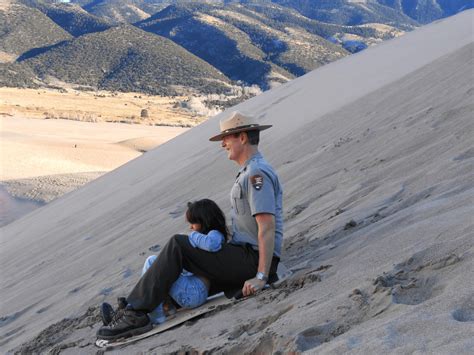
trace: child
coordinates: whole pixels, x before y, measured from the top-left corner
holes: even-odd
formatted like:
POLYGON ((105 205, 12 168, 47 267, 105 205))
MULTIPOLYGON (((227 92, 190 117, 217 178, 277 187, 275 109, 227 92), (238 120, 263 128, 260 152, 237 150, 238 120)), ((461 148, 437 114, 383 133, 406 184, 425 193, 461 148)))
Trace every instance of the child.
MULTIPOLYGON (((188 204, 188 208, 186 212, 186 219, 190 226, 191 231, 188 236, 190 244, 194 247, 211 252, 219 251, 227 238, 228 234, 224 215, 222 211, 214 201, 207 199, 202 199, 188 204)), ((184 308, 195 308, 205 303, 207 299, 210 286, 210 282, 206 278, 195 275, 185 270, 183 270, 179 278, 175 281, 170 290, 169 295, 178 305, 184 308)), ((162 302, 153 312, 149 314, 150 320, 155 324, 161 324, 166 320, 166 316, 162 302)), ((109 304, 104 303, 101 308, 102 316, 105 325, 109 324, 112 317, 112 308, 109 304)), ((147 258, 143 267, 142 276, 158 257, 155 254, 147 258)))

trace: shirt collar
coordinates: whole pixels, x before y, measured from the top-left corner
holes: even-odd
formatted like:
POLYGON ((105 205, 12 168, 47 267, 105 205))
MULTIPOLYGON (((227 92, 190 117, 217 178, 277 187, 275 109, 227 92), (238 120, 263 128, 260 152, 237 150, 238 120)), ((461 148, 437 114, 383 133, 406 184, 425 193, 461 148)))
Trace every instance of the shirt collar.
POLYGON ((249 163, 253 160, 259 159, 263 157, 262 156, 261 153, 257 151, 256 153, 251 156, 239 170, 238 175, 245 171, 249 163))

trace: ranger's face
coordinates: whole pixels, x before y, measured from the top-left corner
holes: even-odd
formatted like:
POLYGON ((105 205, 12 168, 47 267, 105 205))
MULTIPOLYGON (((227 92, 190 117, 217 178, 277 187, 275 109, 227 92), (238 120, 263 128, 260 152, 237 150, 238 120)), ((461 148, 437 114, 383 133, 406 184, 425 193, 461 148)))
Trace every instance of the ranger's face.
POLYGON ((230 159, 240 163, 240 159, 243 154, 244 150, 244 146, 243 142, 241 138, 242 136, 241 134, 237 135, 237 136, 233 134, 225 136, 224 135, 221 145, 227 152, 229 160, 230 159))

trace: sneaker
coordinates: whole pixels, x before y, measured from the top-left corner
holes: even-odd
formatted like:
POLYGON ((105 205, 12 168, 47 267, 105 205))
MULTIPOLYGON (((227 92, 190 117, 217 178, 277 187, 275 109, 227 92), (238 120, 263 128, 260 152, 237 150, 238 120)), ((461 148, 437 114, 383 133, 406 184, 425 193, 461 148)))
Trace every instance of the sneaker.
POLYGON ((118 312, 110 324, 99 329, 96 334, 98 339, 113 340, 121 338, 125 338, 142 334, 152 329, 153 329, 152 323, 145 312, 133 310, 134 309, 126 308, 118 312))
POLYGON ((117 310, 114 311, 113 307, 108 303, 104 302, 100 307, 100 314, 104 325, 109 325, 112 321, 117 312, 124 309, 127 305, 127 303, 126 298, 122 297, 120 297, 116 300, 118 305, 117 310))
POLYGON ((168 299, 155 308, 152 312, 148 314, 148 315, 150 319, 153 324, 162 324, 167 320, 173 318, 177 312, 177 310, 175 306, 171 301, 171 299, 168 299))
POLYGON ((163 324, 167 319, 166 315, 163 309, 163 304, 161 304, 157 307, 150 313, 148 315, 150 319, 153 324, 163 324))
POLYGON ((176 306, 175 306, 171 300, 172 299, 167 299, 163 304, 163 308, 164 314, 168 317, 173 317, 177 312, 176 306))

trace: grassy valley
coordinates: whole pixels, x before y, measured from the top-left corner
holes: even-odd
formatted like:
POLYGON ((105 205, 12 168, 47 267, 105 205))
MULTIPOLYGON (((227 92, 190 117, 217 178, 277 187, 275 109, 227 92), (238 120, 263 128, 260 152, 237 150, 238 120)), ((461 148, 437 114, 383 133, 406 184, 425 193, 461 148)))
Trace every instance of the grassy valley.
POLYGON ((25 89, 0 87, 0 117, 21 117, 41 119, 62 119, 89 122, 107 122, 137 124, 159 126, 192 127, 205 120, 209 112, 202 108, 205 106, 190 102, 187 96, 167 97, 137 93, 125 93, 105 91, 82 91, 71 88, 59 90, 49 89, 25 89))

